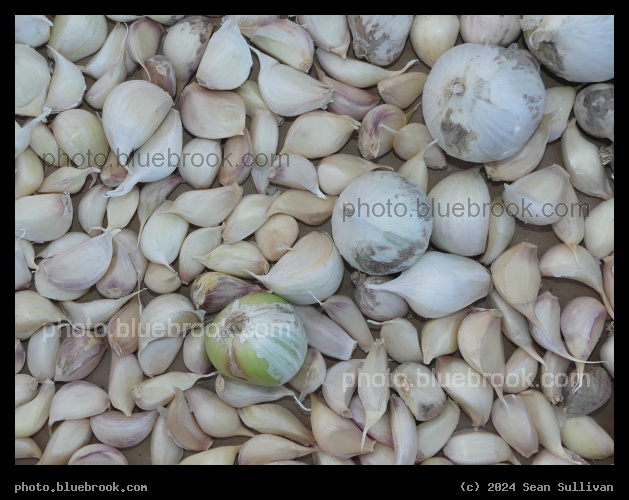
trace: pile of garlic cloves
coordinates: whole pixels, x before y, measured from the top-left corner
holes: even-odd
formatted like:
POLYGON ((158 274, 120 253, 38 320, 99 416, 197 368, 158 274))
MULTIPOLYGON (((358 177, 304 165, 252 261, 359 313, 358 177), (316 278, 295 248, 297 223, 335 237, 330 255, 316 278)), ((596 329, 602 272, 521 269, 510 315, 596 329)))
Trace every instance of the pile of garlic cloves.
POLYGON ((578 465, 614 463, 614 260, 613 79, 573 81, 542 71, 545 110, 533 132, 515 154, 478 163, 454 157, 425 124, 421 96, 444 52, 464 43, 489 44, 514 54, 538 70, 546 62, 531 48, 532 30, 551 29, 558 16, 256 15, 192 16, 15 15, 15 459, 18 464, 61 465, 267 465, 578 465), (293 305, 308 337, 307 355, 298 372, 283 386, 254 385, 220 373, 207 356, 205 330, 217 314, 238 298, 258 292, 275 294, 293 305), (420 225, 394 211, 376 216, 376 206, 405 199, 405 215, 418 191, 428 210, 420 225))

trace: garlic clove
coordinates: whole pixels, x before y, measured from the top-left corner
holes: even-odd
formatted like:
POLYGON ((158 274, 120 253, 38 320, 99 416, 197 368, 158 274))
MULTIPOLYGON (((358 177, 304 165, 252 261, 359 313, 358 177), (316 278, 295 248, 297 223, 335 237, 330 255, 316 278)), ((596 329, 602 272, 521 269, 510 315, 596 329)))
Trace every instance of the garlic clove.
POLYGON ((145 17, 147 17, 161 24, 168 26, 172 25, 185 18, 185 15, 150 15, 145 17))
POLYGON ((540 163, 544 155, 550 132, 550 123, 554 114, 545 114, 542 120, 533 134, 520 151, 504 159, 485 163, 485 170, 489 178, 493 180, 510 182, 519 179, 532 172, 540 163))
POLYGON ((181 94, 184 87, 198 68, 206 46, 214 29, 215 25, 205 16, 194 15, 180 20, 167 30, 162 49, 164 55, 172 64, 176 75, 177 85, 177 97, 181 94))
POLYGON ((269 217, 275 214, 280 213, 290 215, 299 221, 311 226, 319 226, 329 219, 332 215, 332 213, 337 197, 328 195, 327 199, 323 199, 312 193, 299 189, 290 189, 285 191, 276 198, 266 214, 269 217))
POLYGON ((337 458, 343 459, 358 455, 369 453, 373 450, 376 443, 374 440, 368 438, 364 439, 361 430, 352 422, 342 417, 333 411, 317 396, 313 394, 311 396, 311 404, 312 408, 311 419, 312 430, 316 441, 321 450, 337 458))
POLYGON ((105 162, 109 152, 109 147, 106 129, 103 122, 95 115, 85 109, 69 109, 58 114, 51 124, 50 127, 58 144, 77 168, 98 167, 102 166, 105 162))
POLYGON ((215 389, 218 396, 222 401, 235 408, 243 408, 252 405, 274 401, 287 396, 292 397, 297 401, 295 394, 290 390, 282 385, 278 386, 262 386, 254 385, 220 375, 216 379, 215 389))
POLYGON ((378 442, 376 443, 372 452, 365 454, 359 456, 360 465, 395 465, 395 451, 393 447, 378 442))
POLYGON ((108 190, 107 186, 103 184, 97 184, 89 189, 81 199, 78 205, 78 220, 81 227, 89 236, 96 236, 102 233, 102 229, 104 225, 104 219, 109 201, 105 194, 108 190))
POLYGON ((30 375, 24 374, 15 374, 15 408, 23 405, 33 400, 37 396, 38 380, 30 375))
POLYGON ((283 116, 296 116, 318 108, 325 107, 332 99, 333 91, 331 87, 316 80, 305 73, 288 65, 283 64, 253 48, 251 48, 257 55, 260 62, 260 71, 258 79, 261 95, 271 111, 283 116))
POLYGON ((324 73, 319 64, 315 61, 315 75, 320 82, 333 88, 334 92, 334 99, 328 105, 327 110, 338 115, 346 115, 355 120, 361 121, 369 111, 379 104, 380 100, 378 97, 363 89, 356 88, 331 78, 324 73))
POLYGON ((202 452, 191 455, 178 463, 178 465, 233 465, 236 458, 242 447, 242 445, 238 445, 234 446, 222 446, 202 452))
POLYGON ((183 449, 176 444, 168 434, 167 421, 167 417, 163 415, 158 415, 151 433, 151 442, 150 446, 151 454, 151 465, 174 465, 179 464, 183 456, 183 449))
POLYGON ((417 438, 418 448, 415 463, 424 462, 431 458, 440 451, 450 438, 458 425, 460 417, 460 410, 458 405, 452 400, 448 398, 446 405, 441 413, 432 419, 421 423, 417 426, 417 438))
POLYGON ((25 44, 35 48, 47 42, 50 36, 50 29, 54 24, 44 15, 15 15, 15 43, 25 44))
POLYGON ((137 211, 140 227, 139 236, 141 236, 147 220, 153 213, 166 199, 175 188, 185 181, 180 175, 170 175, 164 179, 146 184, 140 191, 140 198, 137 211))
POLYGON ((364 159, 360 157, 346 154, 333 154, 322 159, 317 167, 318 182, 321 189, 324 193, 331 195, 338 195, 355 179, 361 175, 379 168, 388 168, 364 159))
MULTIPOLYGON (((62 252, 78 244, 91 239, 89 235, 80 231, 72 231, 65 234, 61 237, 51 242, 41 251, 34 258, 49 258, 62 252)), ((25 240, 20 240, 21 242, 25 240)))
POLYGON ((589 286, 598 292, 611 318, 614 319, 613 308, 606 295, 603 284, 602 272, 599 264, 593 256, 584 248, 580 246, 576 245, 576 252, 573 252, 566 244, 560 244, 552 247, 545 252, 539 262, 539 266, 542 276, 563 277, 575 280, 583 283, 589 286))
POLYGON ((197 81, 204 87, 215 90, 232 90, 239 86, 248 78, 253 62, 250 50, 245 38, 241 34, 236 20, 229 15, 224 21, 220 29, 213 34, 206 46, 197 71, 197 81))
POLYGON ((571 110, 572 110, 576 95, 576 91, 574 87, 568 86, 559 86, 546 89, 546 95, 545 99, 546 105, 545 110, 545 114, 553 114, 549 123, 550 132, 548 139, 549 143, 554 141, 561 137, 568 123, 571 110))
POLYGON ((596 206, 588 215, 585 220, 584 241, 585 246, 592 256, 598 259, 602 260, 613 252, 614 248, 614 198, 611 198, 596 206))
POLYGON ((297 23, 308 32, 315 44, 324 50, 338 55, 345 58, 350 44, 350 32, 346 15, 298 15, 296 18, 297 23))
MULTIPOLYGON (((54 300, 75 300, 83 296, 88 293, 89 288, 74 291, 70 291, 53 284, 46 276, 44 271, 41 266, 35 272, 34 278, 35 288, 38 294, 44 297, 54 300)), ((49 259, 45 259, 40 262, 44 266, 49 259)))
POLYGON ((540 384, 542 392, 547 399, 554 405, 562 402, 564 398, 563 393, 563 388, 568 379, 568 368, 571 361, 564 357, 554 353, 549 349, 544 356, 545 365, 540 376, 540 384))
POLYGON ((221 139, 243 134, 245 127, 245 102, 236 92, 212 90, 202 87, 196 83, 191 83, 181 92, 180 106, 182 121, 185 128, 189 133, 197 137, 208 139, 221 139))
POLYGON ((600 351, 600 355, 601 359, 604 363, 605 367, 612 377, 614 379, 614 336, 612 333, 602 345, 600 351))
POLYGON ((372 160, 381 156, 387 153, 393 149, 393 134, 387 129, 391 129, 396 131, 406 125, 406 118, 403 113, 398 107, 387 104, 382 104, 369 111, 365 116, 360 125, 358 141, 360 154, 367 160, 372 160))
POLYGON ((245 105, 246 113, 252 120, 259 111, 269 111, 276 121, 279 128, 284 122, 285 118, 271 111, 262 96, 258 83, 254 80, 248 79, 239 87, 235 91, 242 99, 245 105))
POLYGON ((572 186, 568 186, 565 203, 570 210, 566 210, 567 214, 551 226, 555 235, 569 247, 573 252, 577 252, 576 246, 583 240, 585 232, 585 221, 576 192, 572 186))
POLYGON ((415 421, 413 415, 401 398, 395 395, 391 395, 390 399, 391 407, 391 425, 394 444, 394 449, 395 465, 414 465, 415 460, 418 452, 418 439, 415 421))
POLYGON ((193 329, 188 332, 184 340, 183 349, 183 358, 184 364, 189 371, 193 373, 204 374, 209 374, 213 368, 206 350, 206 339, 200 330, 193 329))
POLYGON ((45 178, 38 189, 38 193, 63 193, 67 192, 71 194, 75 194, 81 190, 87 177, 92 174, 92 185, 96 179, 96 174, 100 172, 99 168, 95 167, 80 169, 72 167, 62 167, 53 173, 45 178))
POLYGON ((439 383, 444 390, 461 408, 470 418, 474 429, 478 429, 483 426, 489 421, 493 399, 493 387, 485 381, 484 377, 469 366, 465 361, 449 356, 439 356, 436 361, 436 376, 439 383))
POLYGON ((140 310, 141 306, 139 301, 131 301, 118 310, 110 320, 107 326, 108 341, 113 351, 120 356, 124 356, 134 353, 138 348, 140 329, 140 310))
MULTIPOLYGON (((353 359, 336 363, 328 369, 325 379, 322 386, 322 395, 327 405, 335 412, 345 418, 353 418, 354 416, 349 408, 351 400, 357 386, 357 380, 358 370, 364 360, 353 359)), ((364 414, 364 409, 359 401, 359 402, 364 414)))
POLYGON ((168 407, 167 416, 167 421, 168 433, 176 444, 185 450, 200 451, 204 451, 210 448, 213 443, 213 439, 202 431, 190 410, 183 392, 180 388, 174 387, 175 397, 168 407))
POLYGON ((139 240, 139 245, 143 254, 149 261, 164 265, 169 268, 173 269, 170 264, 176 259, 185 238, 188 232, 189 222, 176 213, 169 213, 174 204, 171 200, 167 200, 153 213, 145 225, 139 240))
POLYGON ((67 465, 74 453, 88 444, 92 436, 92 431, 90 425, 90 420, 86 418, 70 420, 62 422, 52 434, 37 465, 67 465))
POLYGON ((43 109, 51 79, 46 59, 32 48, 26 45, 15 43, 15 115, 36 117, 40 116, 44 110, 43 109))
POLYGON ((112 260, 109 268, 105 274, 96 284, 97 289, 100 294, 106 298, 115 299, 130 295, 138 282, 138 278, 135 266, 128 252, 124 246, 114 240, 112 260))
POLYGON ((121 229, 127 226, 135 214, 139 203, 139 189, 137 186, 133 186, 129 192, 122 196, 116 197, 110 200, 107 206, 107 230, 117 229, 121 229))
POLYGON ((15 374, 18 374, 22 369, 24 365, 26 356, 26 352, 20 340, 16 338, 15 341, 15 374))
POLYGON ((240 199, 235 207, 225 220, 225 225, 222 230, 222 238, 227 243, 234 244, 243 240, 250 235, 265 223, 270 218, 266 214, 278 195, 273 196, 269 196, 262 194, 254 194, 245 196, 240 199))
POLYGON ((409 123, 396 131, 391 130, 389 131, 393 136, 393 147, 395 154, 404 160, 409 160, 417 155, 420 151, 424 150, 424 159, 428 168, 435 169, 442 169, 446 167, 446 160, 444 151, 439 145, 435 143, 426 126, 420 123, 409 123))
POLYGON ((494 434, 484 431, 470 431, 457 432, 450 438, 444 448, 444 452, 445 456, 457 465, 487 465, 504 461, 508 461, 515 465, 520 465, 508 444, 500 437, 494 434))
POLYGON ((522 348, 519 348, 514 351, 505 364, 505 383, 503 389, 505 393, 514 394, 521 392, 532 386, 538 371, 538 361, 532 357, 522 348))
POLYGON ((462 15, 460 21, 460 25, 461 37, 465 43, 474 43, 483 44, 488 43, 505 47, 516 41, 520 34, 521 30, 519 22, 522 16, 514 15, 462 15))
POLYGON ((253 437, 244 443, 238 455, 239 465, 261 465, 268 464, 275 461, 289 460, 312 453, 314 451, 320 451, 318 447, 306 447, 298 445, 287 439, 281 437, 268 434, 261 434, 253 437))
POLYGON ((419 72, 409 72, 382 80, 377 85, 378 93, 386 104, 390 104, 402 109, 409 107, 422 94, 424 85, 427 78, 427 74, 419 72))
POLYGON ((297 23, 292 22, 286 19, 270 19, 261 22, 257 25, 250 38, 252 43, 262 50, 280 61, 301 71, 308 72, 312 64, 314 52, 314 45, 312 39, 306 30, 297 23))
POLYGON ((278 157, 273 163, 267 174, 269 181, 274 184, 295 189, 302 189, 310 192, 323 199, 327 199, 326 195, 322 193, 319 188, 317 174, 315 167, 309 160, 301 156, 292 154, 278 157))
POLYGON ((386 347, 384 339, 377 339, 358 372, 358 382, 357 389, 359 397, 365 409, 365 413, 366 417, 361 446, 362 451, 368 430, 380 419, 386 410, 390 394, 389 382, 388 379, 389 371, 387 365, 386 347))
POLYGON ((607 458, 614 455, 614 442, 610 435, 591 417, 587 416, 581 416, 572 418, 566 419, 561 426, 561 440, 565 447, 582 458, 596 460, 607 458))
POLYGON ((115 448, 99 443, 85 446, 74 453, 68 462, 68 465, 129 465, 124 455, 115 448))
POLYGON ((115 151, 122 166, 128 165, 130 153, 144 144, 153 135, 173 106, 172 98, 158 86, 142 80, 134 80, 121 83, 108 95, 103 107, 103 128, 111 149, 115 151))
POLYGON ((248 273, 261 274, 266 274, 269 269, 269 265, 265 258, 255 245, 247 241, 241 241, 231 244, 224 244, 219 246, 204 256, 192 257, 209 269, 241 278, 248 278, 248 273))
POLYGON ((54 20, 48 45, 58 51, 73 63, 88 56, 93 54, 101 48, 107 37, 107 23, 104 15, 57 15, 54 20))
POLYGON ((313 456, 313 460, 315 465, 356 465, 352 459, 338 459, 324 452, 316 452, 312 454, 313 456))
POLYGON ((251 140, 251 152, 254 163, 251 173, 252 178, 258 194, 265 194, 269 185, 268 174, 277 151, 279 136, 279 129, 277 121, 270 110, 266 109, 255 109, 251 112, 252 116, 251 123, 249 128, 251 140))
POLYGON ((251 432, 244 427, 239 416, 239 411, 224 402, 214 393, 199 386, 194 386, 187 389, 184 393, 190 409, 201 429, 207 434, 217 438, 223 438, 235 436, 254 436, 251 432))
MULTIPOLYGON (((77 66, 84 74, 96 80, 100 79, 116 61, 121 51, 125 48, 127 35, 127 26, 122 22, 118 22, 110 32, 100 50, 83 66, 77 66)), ((127 75, 132 74, 136 68, 136 64, 127 53, 125 59, 127 75)))
POLYGON ((32 274, 26 262, 24 254, 20 246, 18 237, 16 235, 14 247, 15 281, 15 291, 23 290, 29 287, 32 280, 32 274))
POLYGON ((126 44, 126 48, 131 59, 140 65, 146 71, 145 61, 158 53, 165 31, 163 27, 157 22, 148 18, 143 18, 134 22, 130 25, 126 44))
POLYGON ((357 305, 363 314, 371 319, 378 321, 385 321, 399 317, 406 316, 409 312, 409 306, 403 298, 391 292, 380 290, 372 290, 369 285, 391 282, 393 278, 389 276, 369 276, 357 271, 351 274, 351 280, 355 287, 354 295, 354 299, 357 305))
MULTIPOLYGON (((266 275, 252 275, 276 294, 295 304, 302 305, 311 304, 328 298, 336 292, 342 280, 343 272, 343 261, 331 238, 324 233, 314 231, 308 234, 299 240, 287 254, 278 261, 266 275), (311 263, 307 268, 302 267, 304 262, 311 263)), ((270 208, 272 212, 275 203, 283 197, 281 195, 270 208)))
POLYGON ((342 328, 357 342, 359 346, 364 352, 368 352, 374 346, 374 340, 368 325, 359 309, 350 297, 343 295, 333 295, 324 301, 322 308, 330 318, 342 328))
POLYGON ((160 294, 171 293, 176 291, 181 287, 182 283, 178 273, 162 264, 157 264, 151 261, 148 265, 144 278, 144 283, 146 287, 155 292, 160 294))
MULTIPOLYGON (((354 131, 360 128, 360 123, 350 116, 337 114, 321 110, 315 110, 300 115, 291 125, 287 133, 281 155, 298 155, 308 159, 324 157, 338 152, 347 142, 354 131)), ((290 162, 291 156, 286 160, 290 162)), ((280 157, 280 162, 284 159, 280 157)))
POLYGON ((15 200, 15 222, 16 236, 35 242, 52 241, 64 235, 71 227, 73 215, 73 206, 69 193, 46 194, 25 196, 15 200))
POLYGON ((561 444, 562 441, 559 422, 551 404, 547 400, 540 392, 530 389, 523 392, 518 395, 524 402, 525 407, 531 418, 538 437, 539 444, 560 458, 571 460, 571 458, 566 452, 561 444))
POLYGON ((504 397, 502 401, 496 400, 493 405, 491 417, 492 423, 502 438, 519 453, 527 458, 538 451, 538 438, 533 421, 524 403, 523 399, 516 395, 511 394, 504 397))
POLYGON ((204 375, 173 371, 146 380, 132 387, 132 392, 133 398, 137 406, 143 410, 153 410, 166 405, 175 397, 175 388, 186 390, 193 386, 199 380, 213 375, 204 375))
POLYGON ((58 382, 75 381, 83 379, 93 371, 102 359, 107 349, 107 343, 100 337, 96 336, 88 330, 84 330, 81 334, 72 334, 64 339, 59 347, 56 359, 56 364, 54 376, 54 380, 58 382))
POLYGON ((15 159, 15 199, 31 195, 37 191, 44 181, 44 169, 41 161, 29 146, 15 159))
POLYGON ((423 421, 430 420, 434 418, 442 412, 447 402, 447 397, 439 383, 431 371, 425 366, 418 363, 408 362, 400 365, 395 369, 392 375, 391 384, 413 414, 416 420, 423 421))
POLYGON ((197 309, 201 309, 209 313, 215 313, 219 312, 234 300, 249 293, 254 293, 265 292, 265 290, 254 284, 226 274, 217 272, 208 272, 198 275, 190 286, 190 296, 193 303, 197 309))
POLYGON ((561 205, 565 204, 570 176, 560 165, 555 164, 543 169, 530 173, 510 184, 505 184, 502 196, 505 203, 510 212, 523 222, 538 225, 552 224, 559 221, 563 212, 561 205))
POLYGON ((110 404, 108 394, 100 387, 90 382, 78 380, 63 385, 54 395, 50 408, 48 423, 50 428, 56 421, 85 418, 100 414, 109 408, 110 404))
POLYGON ((28 438, 15 438, 15 459, 18 460, 18 459, 31 458, 40 459, 42 454, 40 449, 36 442, 32 439, 27 437, 28 438))
POLYGON ((420 343, 423 353, 423 364, 427 365, 434 359, 440 356, 454 353, 458 348, 458 330, 461 323, 465 317, 475 310, 472 305, 468 307, 440 318, 428 320, 422 326, 420 337, 420 343))
POLYGON ((531 465, 588 465, 590 464, 568 449, 564 448, 564 450, 571 459, 571 461, 564 459, 558 457, 546 449, 543 449, 537 453, 531 465))
POLYGON ((492 309, 479 309, 469 314, 462 322, 458 331, 458 342, 459 350, 467 363, 474 369, 485 376, 494 388, 498 397, 502 400, 503 387, 505 380, 505 369, 504 349, 501 330, 502 313, 498 310, 492 309))
POLYGON ((319 312, 312 306, 298 306, 294 310, 303 322, 308 340, 308 345, 325 355, 335 359, 348 360, 351 356, 356 347, 357 343, 337 324, 326 316, 319 312))
POLYGON ((59 308, 48 299, 31 290, 24 290, 15 293, 15 338, 22 340, 27 340, 38 330, 42 327, 50 323, 56 323, 68 320, 59 308))
POLYGON ((90 417, 90 424, 95 437, 105 444, 117 448, 128 448, 136 445, 142 442, 152 431, 157 415, 157 411, 153 410, 134 413, 128 416, 119 411, 112 410, 90 417))
POLYGON ((238 409, 238 413, 244 424, 260 433, 275 435, 290 439, 299 443, 305 446, 312 446, 315 441, 312 431, 305 426, 298 418, 285 408, 276 404, 258 404, 238 409))
POLYGON ((221 163, 223 154, 220 141, 200 138, 196 138, 184 145, 181 158, 178 167, 178 172, 185 181, 195 189, 208 189, 212 185, 218 174, 221 163))
POLYGON ((414 311, 425 318, 429 319, 442 317, 458 310, 487 295, 491 290, 491 280, 488 272, 483 266, 468 258, 456 255, 432 251, 428 251, 422 255, 418 261, 402 273, 400 277, 388 282, 377 284, 368 284, 367 288, 378 291, 382 290, 394 293, 405 299, 414 311))
POLYGON ((353 87, 362 88, 370 87, 387 78, 405 73, 408 68, 414 64, 417 60, 409 61, 402 69, 397 71, 387 70, 376 65, 354 59, 342 57, 334 53, 318 48, 316 51, 317 59, 323 70, 333 78, 353 87))
POLYGON ((451 461, 445 458, 441 457, 433 457, 420 463, 420 465, 453 465, 455 464, 451 461))
POLYGON ((458 17, 453 15, 417 15, 413 21, 410 32, 410 39, 413 50, 418 56, 427 66, 432 67, 436 62, 440 56, 455 45, 459 33, 460 21, 458 17))
MULTIPOLYGON (((128 51, 126 41, 118 48, 118 52, 116 58, 111 66, 107 70, 90 88, 85 94, 85 101, 92 107, 96 109, 101 110, 108 96, 115 87, 125 81, 128 75, 126 62, 128 51)), ((128 41, 128 32, 124 39, 128 41)))
POLYGON ((44 108, 48 108, 54 112, 58 112, 78 106, 82 101, 86 88, 85 80, 79 68, 52 48, 48 50, 52 52, 55 63, 55 69, 51 79, 50 85, 44 108))
POLYGON ((167 92, 171 97, 175 97, 176 93, 176 75, 172 63, 162 55, 155 55, 144 60, 144 70, 141 75, 144 80, 154 83, 167 92))
MULTIPOLYGON (((176 214, 189 223, 201 227, 212 227, 221 223, 231 214, 242 199, 242 187, 235 183, 226 186, 212 189, 188 191, 179 195, 172 204, 167 200, 161 207, 161 214, 176 214)), ((150 223, 150 218, 143 231, 143 238, 146 233, 150 223)))
POLYGON ((45 380, 36 396, 30 401, 15 408, 15 438, 22 438, 31 436, 38 432, 45 424, 47 418, 52 411, 52 405, 55 394, 55 388, 54 383, 50 380, 45 380))
POLYGON ((515 219, 508 211, 501 196, 491 200, 487 245, 484 253, 478 262, 488 266, 507 249, 513 238, 516 226, 515 219))
POLYGON ((179 255, 178 267, 179 277, 182 283, 188 284, 194 280, 204 269, 204 265, 194 260, 194 256, 209 254, 221 244, 221 238, 222 226, 208 228, 201 228, 190 233, 183 242, 179 255))
POLYGON ((135 404, 133 397, 133 387, 141 383, 144 379, 144 375, 138 361, 136 356, 132 353, 121 357, 113 351, 111 358, 108 387, 108 393, 112 406, 120 411, 128 417, 131 417, 135 404))
POLYGON ((305 360, 298 372, 289 380, 289 384, 294 388, 300 392, 299 401, 303 401, 307 395, 317 390, 322 384, 326 376, 326 368, 325 361, 321 353, 317 350, 313 348, 308 348, 305 360))
MULTIPOLYGON (((380 337, 385 341, 388 355, 399 363, 414 362, 421 362, 422 356, 417 329, 410 321, 404 318, 396 318, 381 323, 380 337)), ((371 323, 378 324, 378 323, 370 320, 371 323)))
POLYGON ((224 146, 224 156, 223 161, 218 173, 219 185, 224 186, 234 183, 242 184, 247 180, 254 165, 250 132, 245 128, 242 135, 239 135, 228 138, 224 146), (231 158, 235 160, 232 164, 231 158))
POLYGON ((293 217, 283 214, 275 214, 268 218, 255 232, 255 242, 258 247, 267 260, 273 262, 277 261, 290 250, 297 239, 299 234, 299 227, 297 222, 293 217))
POLYGON ((573 118, 565 129, 561 138, 562 155, 565 167, 569 174, 572 185, 578 190, 589 196, 593 196, 607 200, 614 196, 609 182, 606 176, 604 167, 599 156, 598 146, 587 140, 579 130, 576 118, 573 118))
POLYGON ((41 382, 47 379, 53 379, 55 375, 55 370, 60 343, 59 335, 60 329, 68 326, 66 325, 46 325, 32 335, 29 340, 27 347, 27 365, 29 373, 41 382))

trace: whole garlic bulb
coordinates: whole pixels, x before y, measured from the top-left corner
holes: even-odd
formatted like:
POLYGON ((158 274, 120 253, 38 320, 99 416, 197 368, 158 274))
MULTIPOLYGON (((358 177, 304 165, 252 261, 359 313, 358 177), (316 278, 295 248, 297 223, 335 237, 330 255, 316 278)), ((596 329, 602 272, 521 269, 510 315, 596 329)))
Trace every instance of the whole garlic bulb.
POLYGON ((374 171, 363 175, 352 181, 339 197, 335 205, 332 216, 332 231, 334 240, 341 254, 352 267, 372 275, 386 275, 405 270, 417 261, 427 249, 433 226, 433 220, 427 197, 415 182, 400 174, 388 171, 374 171))
POLYGON ((473 162, 495 161, 509 157, 523 147, 539 125, 545 108, 545 92, 544 85, 532 59, 523 51, 507 49, 490 45, 462 44, 454 47, 443 54, 435 64, 425 83, 422 102, 425 123, 431 134, 448 154, 460 159, 473 162))

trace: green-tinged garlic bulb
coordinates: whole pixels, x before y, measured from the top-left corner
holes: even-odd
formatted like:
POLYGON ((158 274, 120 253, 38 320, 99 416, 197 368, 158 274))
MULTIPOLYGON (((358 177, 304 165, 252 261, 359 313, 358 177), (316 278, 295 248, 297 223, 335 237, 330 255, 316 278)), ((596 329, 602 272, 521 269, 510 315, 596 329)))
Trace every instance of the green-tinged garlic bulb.
POLYGON ((274 386, 283 384, 292 378, 298 371, 305 359, 308 344, 302 321, 295 313, 292 305, 275 295, 263 293, 256 293, 247 295, 234 301, 215 317, 213 322, 205 327, 205 333, 208 337, 206 343, 208 355, 212 363, 222 374, 257 385, 274 386))

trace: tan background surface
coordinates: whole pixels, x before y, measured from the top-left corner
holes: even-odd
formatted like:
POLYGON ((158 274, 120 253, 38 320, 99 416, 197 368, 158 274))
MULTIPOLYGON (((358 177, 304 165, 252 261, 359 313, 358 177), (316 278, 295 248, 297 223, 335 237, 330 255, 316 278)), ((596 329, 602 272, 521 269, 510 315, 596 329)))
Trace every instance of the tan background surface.
MULTIPOLYGON (((547 249, 560 242, 552 231, 550 226, 535 226, 527 225, 518 220, 512 246, 523 241, 528 241, 538 246, 538 256, 542 256, 547 249)), ((580 296, 600 297, 595 291, 584 285, 565 279, 543 278, 541 292, 550 291, 559 298, 562 308, 570 299, 580 296)), ((450 173, 473 166, 472 164, 447 156, 447 169, 439 171, 428 169, 428 191, 450 173)), ((150 464, 150 436, 135 447, 121 450, 131 464, 150 464)), ((614 438, 614 394, 606 405, 590 415, 614 438)), ((107 389, 111 352, 108 351, 94 372, 84 379, 107 389)), ((538 169, 557 163, 562 165, 560 139, 549 145, 538 169)), ((408 60, 417 59, 408 40, 404 53, 389 69, 402 69, 408 60)), ((292 401, 286 398, 278 402, 300 417, 305 422, 309 421, 308 413, 302 410, 292 401)), ((404 162, 391 152, 375 161, 381 165, 387 165, 396 169, 404 162)), ((349 276, 352 269, 346 264, 345 278, 338 293, 353 296, 353 289, 349 276)), ((568 84, 542 69, 542 77, 547 87, 568 84)), ((213 447, 245 443, 246 436, 227 439, 215 439, 213 447)), ((300 223, 300 237, 312 230, 324 231, 331 235, 330 221, 321 226, 313 228, 300 223)), ((45 427, 33 437, 43 451, 49 437, 49 430, 45 427)), ((357 131, 341 152, 358 155, 357 131)), ((490 194, 492 199, 502 193, 502 183, 488 180, 490 194)), ((282 147, 286 133, 295 118, 288 118, 280 130, 279 151, 282 147)), ((174 371, 186 371, 181 351, 170 369, 174 371)), ((590 210, 602 200, 589 197, 577 192, 580 201, 590 204, 590 210)), ((183 183, 167 198, 173 200, 180 194, 193 188, 183 183)), ((256 193, 251 177, 245 182, 243 195, 256 193)), ((462 411, 458 429, 471 428, 469 418, 462 411)), ((156 294, 148 290, 141 293, 142 304, 146 305, 156 294)), ((505 360, 510 356, 516 346, 505 338, 505 360)), ((413 114, 410 122, 424 123, 421 108, 413 114)), ((428 73, 430 69, 420 62, 408 70, 428 73)), ((78 300, 87 301, 102 298, 95 290, 78 300)), ((89 185, 87 183, 82 191, 72 196, 75 208, 89 185)), ((590 360, 599 360, 598 351, 606 336, 605 331, 590 360)), ((214 379, 205 379, 198 384, 213 391, 214 379)), ((410 319, 419 329, 424 321, 414 314, 410 319)), ((254 67, 250 78, 257 79, 258 61, 254 55, 254 67)), ((139 225, 136 214, 129 227, 137 232, 139 225)), ((36 460, 17 460, 15 464, 34 464, 36 460)), ((366 355, 358 348, 353 355, 360 359, 366 355)), ((184 130, 184 145, 193 138, 184 130)), ((178 290, 182 295, 189 296, 188 286, 178 290)), ((81 230, 76 216, 72 231, 81 230)), ((514 452, 523 464, 531 461, 514 452)), ((378 337, 378 327, 371 325, 374 337, 378 337)), ((613 463, 613 457, 597 463, 606 464, 613 463)), ((474 304, 480 307, 488 307, 484 300, 474 304)), ((55 171, 52 166, 46 169, 46 176, 55 171)), ((496 432, 490 422, 485 428, 492 432, 496 432)), ((299 459, 307 463, 312 463, 312 457, 299 459)), ((86 76, 88 89, 94 81, 86 76)), ((337 361, 326 358, 329 367, 337 361)), ((141 78, 137 70, 131 79, 141 78)), ((37 254, 44 245, 35 245, 37 254)), ((83 103, 82 107, 94 112, 87 104, 83 103)), ((538 347, 537 352, 543 356, 544 350, 538 347)), ((184 451, 185 458, 194 452, 184 451)), ((375 87, 367 89, 377 95, 375 87)), ((518 44, 525 46, 521 36, 518 44)), ((611 169, 606 169, 607 175, 611 177, 611 169)), ((391 362, 392 371, 398 363, 391 362)), ((26 364, 21 373, 27 373, 26 364)), ((91 443, 99 442, 93 436, 91 443)), ((110 30, 114 24, 109 20, 110 30)), ((486 178, 483 168, 480 173, 486 178)), ((304 403, 309 407, 309 398, 304 403)), ((88 59, 76 63, 84 64, 88 59)), ((218 187, 217 180, 212 187, 218 187)), ((434 368, 434 360, 429 366, 434 368)), ((350 46, 350 58, 353 53, 350 46)), ((247 126, 251 123, 247 117, 247 126)), ((63 384, 57 383, 57 389, 63 384)), ((436 456, 443 456, 442 451, 436 456)), ((318 159, 313 164, 318 165, 318 159)))

